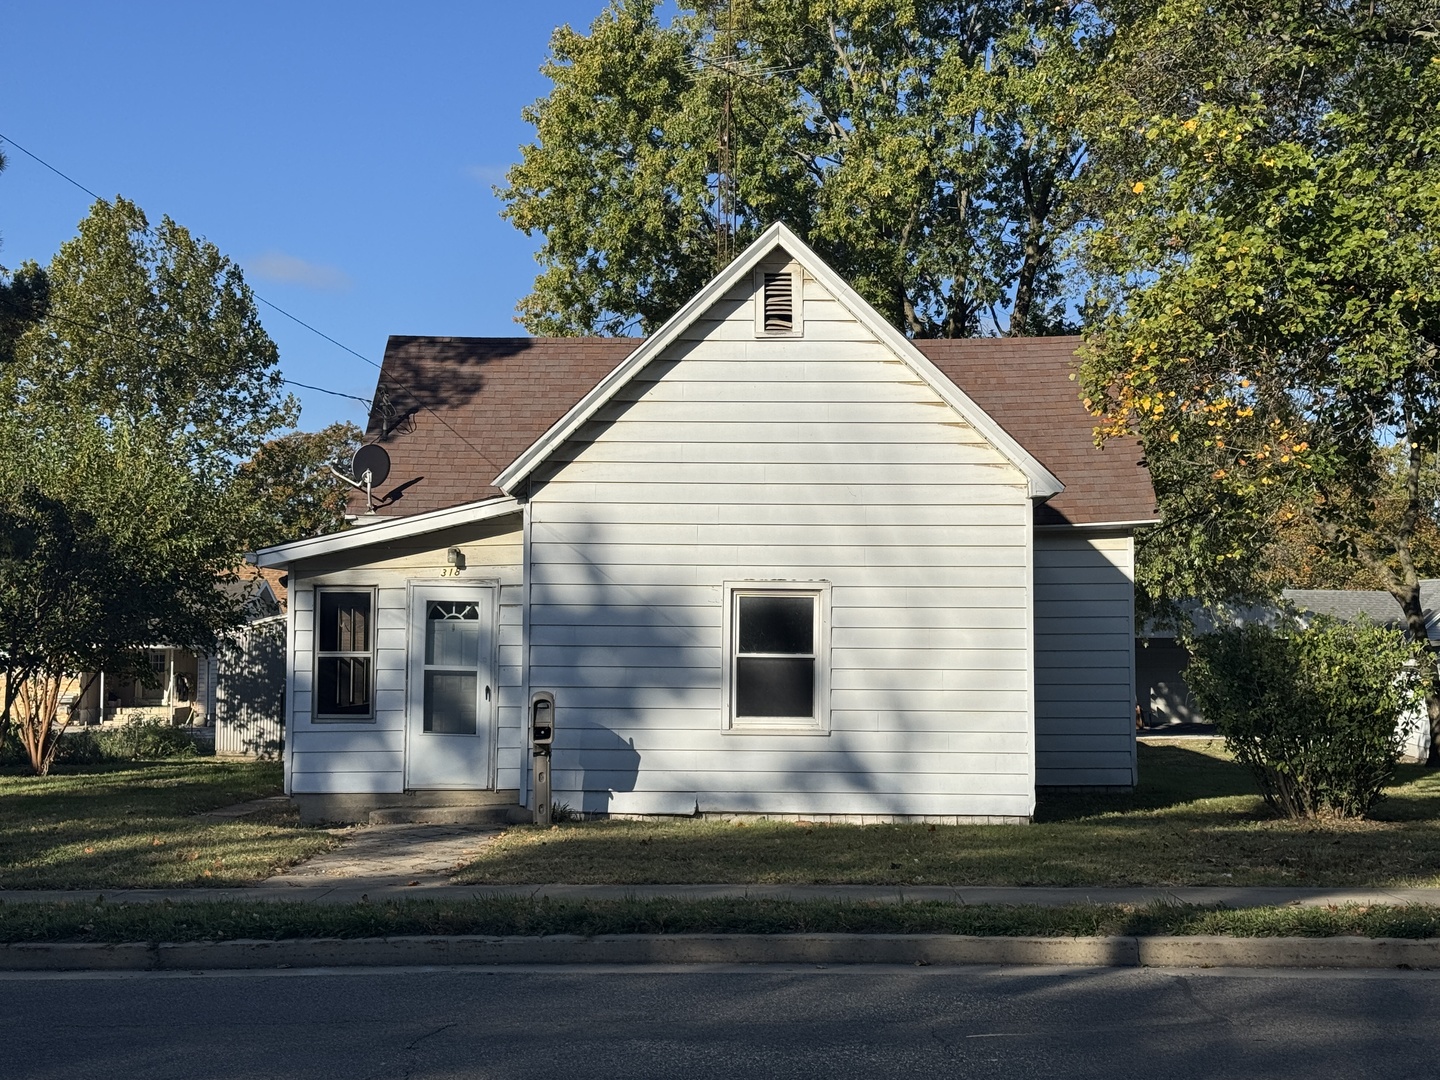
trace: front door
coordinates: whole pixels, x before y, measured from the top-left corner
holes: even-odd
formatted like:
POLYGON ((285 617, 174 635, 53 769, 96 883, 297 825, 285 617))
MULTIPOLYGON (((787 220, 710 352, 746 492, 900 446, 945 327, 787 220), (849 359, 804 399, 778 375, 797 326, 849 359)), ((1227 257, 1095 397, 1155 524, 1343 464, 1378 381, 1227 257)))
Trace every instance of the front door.
POLYGON ((411 789, 484 789, 492 787, 491 768, 494 728, 493 629, 494 587, 476 586, 416 586, 411 592, 407 705, 407 787, 411 789))

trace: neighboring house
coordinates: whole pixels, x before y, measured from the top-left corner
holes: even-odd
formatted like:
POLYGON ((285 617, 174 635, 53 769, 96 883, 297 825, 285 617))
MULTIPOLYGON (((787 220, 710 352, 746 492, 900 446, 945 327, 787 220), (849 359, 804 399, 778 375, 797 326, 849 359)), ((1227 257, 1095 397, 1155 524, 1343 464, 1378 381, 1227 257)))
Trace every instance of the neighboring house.
POLYGON ((213 655, 162 644, 151 646, 146 653, 156 677, 151 684, 99 675, 80 698, 76 718, 78 723, 123 722, 137 717, 156 718, 178 723, 216 724, 217 752, 253 756, 278 755, 284 696, 284 658, 285 592, 282 573, 246 565, 240 568, 236 579, 217 586, 240 604, 246 622, 213 655))
MULTIPOLYGON (((1136 641, 1136 694, 1151 733, 1161 733, 1168 727, 1206 723, 1185 682, 1184 673, 1190 658, 1189 651, 1171 629, 1151 628, 1136 641)), ((1280 603, 1302 615, 1324 615, 1350 622, 1364 617, 1377 625, 1409 631, 1396 599, 1387 592, 1375 590, 1319 590, 1283 589, 1280 603)), ((1422 704, 1415 713, 1399 719, 1399 726, 1405 730, 1404 759, 1424 761, 1428 755, 1428 721, 1422 704)), ((1420 581, 1421 602, 1430 641, 1440 643, 1440 580, 1430 579, 1420 581)), ((1274 618, 1274 608, 1236 611, 1232 617, 1240 622, 1274 618)), ((1201 612, 1201 631, 1212 619, 1201 612)))
POLYGON ((905 340, 789 230, 775 225, 649 339, 390 339, 369 431, 393 461, 377 510, 355 529, 258 551, 258 566, 287 569, 292 606, 285 783, 307 819, 359 819, 371 808, 485 790, 522 803, 532 799, 527 705, 538 690, 555 694, 553 799, 585 814, 767 814, 830 820, 1028 821, 1038 785, 1127 788, 1135 783, 1132 529, 1155 519, 1154 495, 1134 443, 1097 450, 1072 377, 1076 339, 905 340))

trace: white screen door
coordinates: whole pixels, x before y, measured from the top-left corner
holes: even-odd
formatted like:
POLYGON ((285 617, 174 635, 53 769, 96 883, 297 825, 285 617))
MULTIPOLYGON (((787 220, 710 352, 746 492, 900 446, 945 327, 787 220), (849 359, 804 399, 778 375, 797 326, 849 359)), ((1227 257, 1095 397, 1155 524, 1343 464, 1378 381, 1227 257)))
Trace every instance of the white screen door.
POLYGON ((493 615, 493 588, 471 586, 416 586, 411 597, 407 702, 407 787, 413 789, 482 789, 491 788, 491 761, 494 742, 493 615))

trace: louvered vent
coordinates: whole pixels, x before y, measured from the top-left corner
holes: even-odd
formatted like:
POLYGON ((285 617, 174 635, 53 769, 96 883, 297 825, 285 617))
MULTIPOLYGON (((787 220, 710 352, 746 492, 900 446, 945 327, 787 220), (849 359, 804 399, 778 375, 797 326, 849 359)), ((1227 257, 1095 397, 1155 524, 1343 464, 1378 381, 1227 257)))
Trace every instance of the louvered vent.
POLYGON ((791 333, 794 329, 792 284, 793 278, 789 272, 765 273, 763 288, 764 316, 764 329, 766 333, 791 333))

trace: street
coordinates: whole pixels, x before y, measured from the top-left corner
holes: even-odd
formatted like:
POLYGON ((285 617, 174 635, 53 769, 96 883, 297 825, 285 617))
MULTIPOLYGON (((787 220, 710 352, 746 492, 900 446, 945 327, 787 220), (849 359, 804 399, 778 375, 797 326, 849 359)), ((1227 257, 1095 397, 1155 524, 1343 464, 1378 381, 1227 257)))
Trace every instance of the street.
POLYGON ((156 974, 0 974, 0 1039, 8 1078, 285 1078, 289 1080, 461 1077, 497 1078, 804 1077, 1168 1078, 1374 1078, 1434 1075, 1433 1037, 1440 1008, 1440 973, 1013 968, 428 969, 156 974))

